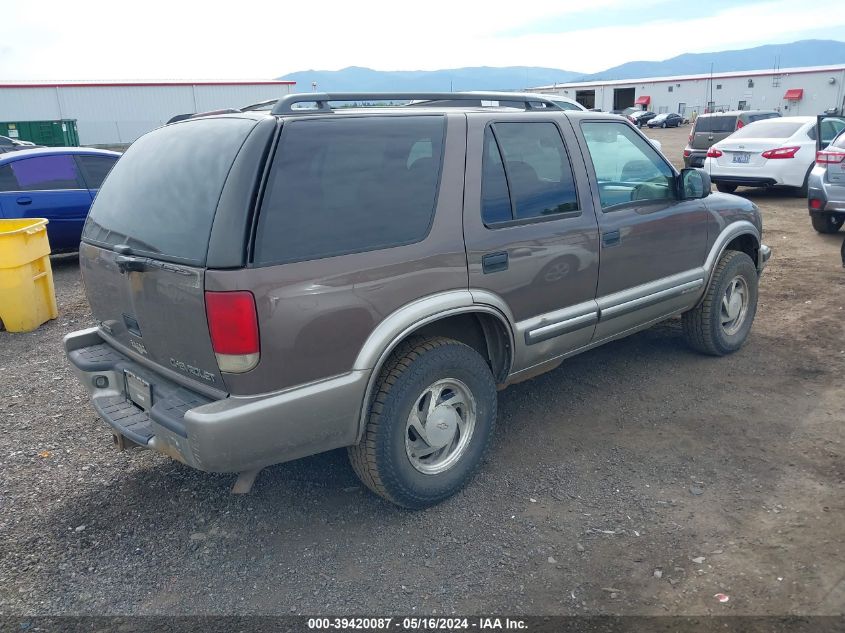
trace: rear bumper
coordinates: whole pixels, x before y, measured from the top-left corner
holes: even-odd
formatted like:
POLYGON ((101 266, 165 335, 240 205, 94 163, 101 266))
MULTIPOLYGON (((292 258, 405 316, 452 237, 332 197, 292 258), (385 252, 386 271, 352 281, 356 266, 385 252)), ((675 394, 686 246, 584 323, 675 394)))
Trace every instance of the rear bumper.
POLYGON ((768 177, 736 176, 723 176, 711 174, 711 182, 716 183, 720 183, 740 186, 759 187, 763 187, 774 186, 780 183, 775 179, 768 177))
POLYGON ((690 152, 689 156, 684 156, 685 167, 690 168, 690 167, 703 168, 706 158, 707 150, 691 150, 687 148, 684 150, 690 152))
POLYGON ((845 214, 845 183, 841 184, 827 182, 824 175, 825 170, 815 167, 808 178, 808 206, 810 214, 825 214, 829 213, 840 214, 845 214), (821 206, 816 209, 812 208, 811 203, 815 200, 819 200, 821 206))
POLYGON ((231 396, 218 400, 212 400, 170 380, 119 352, 100 337, 96 327, 67 335, 64 340, 66 353, 75 372, 90 394, 96 411, 114 432, 144 447, 161 452, 200 470, 215 472, 241 472, 356 443, 359 416, 368 378, 367 372, 358 371, 291 389, 255 396, 231 396), (126 393, 125 374, 127 370, 150 384, 153 404, 146 410, 132 402, 126 393))

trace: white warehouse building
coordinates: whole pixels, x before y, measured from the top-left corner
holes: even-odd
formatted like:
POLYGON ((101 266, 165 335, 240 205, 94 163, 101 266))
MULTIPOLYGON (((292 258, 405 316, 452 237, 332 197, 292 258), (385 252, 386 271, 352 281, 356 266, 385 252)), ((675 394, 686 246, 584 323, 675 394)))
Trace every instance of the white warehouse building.
POLYGON ((77 82, 21 81, 0 82, 0 122, 31 121, 76 120, 80 145, 110 145, 131 143, 145 133, 166 123, 171 117, 180 114, 240 107, 292 93, 295 82, 274 80, 240 81, 177 81, 126 81, 77 82))
POLYGON ((688 116, 695 112, 759 109, 777 110, 784 115, 817 115, 834 108, 842 112, 845 107, 845 65, 823 66, 720 73, 666 77, 559 84, 529 88, 533 92, 554 93, 574 99, 588 108, 597 108, 604 111, 621 110, 627 107, 638 106, 658 113, 673 112, 688 116))

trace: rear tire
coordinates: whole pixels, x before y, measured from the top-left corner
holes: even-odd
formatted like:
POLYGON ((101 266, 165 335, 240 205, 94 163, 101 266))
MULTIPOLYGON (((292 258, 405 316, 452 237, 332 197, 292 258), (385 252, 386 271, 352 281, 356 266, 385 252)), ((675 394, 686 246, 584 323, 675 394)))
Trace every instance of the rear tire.
POLYGON ((726 251, 717 265, 706 293, 699 305, 682 315, 683 333, 688 344, 695 350, 708 355, 722 356, 736 351, 742 347, 749 335, 756 312, 758 293, 758 275, 755 265, 747 254, 737 251, 726 251))
POLYGON ((401 344, 393 353, 380 372, 361 443, 348 449, 349 459, 356 474, 370 490, 397 505, 411 509, 421 509, 443 501, 461 489, 475 472, 488 448, 495 424, 497 405, 496 385, 488 364, 474 349, 457 341, 443 337, 425 338, 415 337, 401 344))
POLYGON ((737 185, 728 184, 722 183, 716 183, 716 187, 719 192, 726 193, 733 193, 737 190, 737 185))
POLYGON ((828 213, 823 213, 821 214, 815 213, 810 215, 813 228, 819 233, 830 234, 838 232, 845 222, 845 218, 828 213))

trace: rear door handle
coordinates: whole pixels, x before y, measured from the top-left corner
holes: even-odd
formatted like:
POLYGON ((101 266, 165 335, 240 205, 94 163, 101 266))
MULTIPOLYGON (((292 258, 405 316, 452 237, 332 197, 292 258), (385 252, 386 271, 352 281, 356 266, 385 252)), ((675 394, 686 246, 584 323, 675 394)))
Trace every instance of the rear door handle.
POLYGON ((20 197, 16 199, 17 204, 22 205, 28 205, 32 203, 32 198, 27 196, 28 197, 20 197))
POLYGON ((602 234, 602 245, 605 247, 609 247, 617 245, 621 242, 621 235, 619 230, 615 230, 603 233, 602 234))
POLYGON ((482 269, 484 274, 492 273, 507 270, 508 266, 508 252, 498 252, 484 255, 482 258, 482 269))
POLYGON ((146 270, 148 261, 146 258, 139 258, 131 256, 121 255, 115 257, 115 262, 121 274, 124 274, 128 272, 142 272, 146 270))

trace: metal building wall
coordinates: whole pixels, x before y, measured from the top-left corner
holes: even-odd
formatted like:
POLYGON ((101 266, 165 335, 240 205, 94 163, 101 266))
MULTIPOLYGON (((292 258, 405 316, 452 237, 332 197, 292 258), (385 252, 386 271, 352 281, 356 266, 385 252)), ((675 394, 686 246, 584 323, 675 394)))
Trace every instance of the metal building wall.
POLYGON ((0 121, 76 119, 81 145, 87 145, 131 143, 141 135, 164 124, 168 119, 177 114, 242 106, 267 99, 280 97, 291 92, 291 84, 227 84, 159 85, 81 86, 65 85, 57 87, 0 87, 0 121))
MULTIPOLYGON (((785 68, 776 80, 772 75, 740 74, 729 77, 713 76, 712 100, 716 109, 737 109, 740 101, 745 101, 745 109, 766 109, 779 110, 785 116, 820 114, 828 108, 845 106, 845 69, 828 69, 809 72, 791 73, 785 68), (799 101, 788 101, 783 98, 787 89, 800 88, 804 90, 803 98, 799 101), (749 79, 754 84, 749 87, 749 79)), ((710 98, 710 79, 701 77, 692 79, 662 80, 658 81, 604 82, 562 85, 538 91, 560 94, 574 99, 578 90, 595 90, 595 107, 608 111, 613 109, 614 89, 625 88, 635 88, 635 98, 646 95, 652 99, 647 109, 657 112, 679 111, 679 104, 685 104, 685 112, 688 116, 694 110, 699 114, 703 113, 710 98)))

